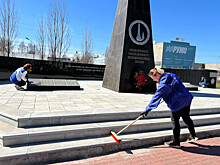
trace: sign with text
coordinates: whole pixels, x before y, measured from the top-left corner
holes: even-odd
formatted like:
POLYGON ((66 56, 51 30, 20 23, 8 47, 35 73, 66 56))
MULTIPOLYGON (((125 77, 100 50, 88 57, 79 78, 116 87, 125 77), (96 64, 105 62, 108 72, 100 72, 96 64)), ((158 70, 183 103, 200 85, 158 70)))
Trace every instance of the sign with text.
POLYGON ((190 44, 185 42, 181 42, 171 41, 171 43, 164 43, 163 54, 163 63, 162 67, 165 68, 179 68, 192 69, 194 65, 195 57, 196 46, 191 46, 190 44))

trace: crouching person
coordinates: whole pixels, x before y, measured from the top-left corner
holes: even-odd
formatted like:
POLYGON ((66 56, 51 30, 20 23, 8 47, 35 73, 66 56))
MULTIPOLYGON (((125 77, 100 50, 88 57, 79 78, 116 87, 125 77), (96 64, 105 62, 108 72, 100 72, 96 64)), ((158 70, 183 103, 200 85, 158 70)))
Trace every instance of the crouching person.
POLYGON ((28 63, 26 64, 22 67, 18 68, 15 72, 14 71, 10 77, 10 81, 15 84, 15 87, 17 90, 24 89, 22 86, 25 86, 27 81, 26 74, 27 76, 27 73, 32 71, 32 65, 28 63))

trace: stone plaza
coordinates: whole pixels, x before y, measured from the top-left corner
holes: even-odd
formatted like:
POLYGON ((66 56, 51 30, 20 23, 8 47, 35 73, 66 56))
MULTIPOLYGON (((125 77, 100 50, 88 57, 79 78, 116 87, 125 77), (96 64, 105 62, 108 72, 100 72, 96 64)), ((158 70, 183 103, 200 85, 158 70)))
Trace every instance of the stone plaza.
MULTIPOLYGON (((9 81, 1 81, 0 92, 1 134, 0 160, 1 164, 24 164, 56 162, 70 160, 74 160, 91 157, 143 146, 161 144, 166 140, 172 139, 172 134, 168 107, 163 103, 156 109, 151 112, 148 117, 141 120, 136 123, 121 135, 123 140, 121 144, 117 144, 110 135, 110 130, 118 131, 135 119, 143 111, 153 95, 153 93, 144 93, 140 94, 134 93, 119 93, 102 87, 102 81, 96 81, 82 80, 78 82, 81 88, 80 90, 64 90, 42 91, 17 91, 9 81)), ((202 138, 216 135, 220 135, 219 125, 220 114, 220 89, 208 88, 201 88, 197 91, 190 91, 194 96, 191 108, 192 119, 194 120, 195 128, 199 138, 202 138)), ((184 127, 181 133, 183 141, 188 135, 188 130, 184 127)))
MULTIPOLYGON (((47 68, 48 72, 40 72, 44 61, 33 61, 35 72, 39 76, 37 80, 30 81, 24 90, 16 90, 13 84, 8 81, 0 81, 0 165, 17 165, 44 164, 78 160, 144 147, 161 145, 166 141, 171 140, 173 136, 172 127, 170 120, 170 110, 164 102, 156 109, 151 111, 148 116, 139 120, 120 134, 122 141, 118 144, 111 136, 111 131, 118 133, 123 128, 134 121, 143 112, 150 101, 156 90, 156 83, 147 75, 151 69, 157 70, 155 67, 153 48, 153 39, 151 23, 150 5, 149 0, 119 0, 113 30, 108 56, 105 66, 97 67, 86 65, 75 66, 68 63, 64 65, 57 65, 56 60, 53 65, 57 67, 47 68), (40 64, 40 68, 34 65, 34 62, 40 64), (71 77, 64 78, 65 74, 71 77), (84 76, 85 80, 79 79, 84 76)), ((181 73, 182 78, 177 75, 184 83, 185 87, 189 89, 194 97, 191 107, 191 114, 195 127, 196 135, 200 139, 220 135, 220 89, 214 88, 216 81, 217 71, 213 71, 207 72, 212 81, 210 88, 201 88, 197 86, 199 77, 203 71, 186 70, 182 71, 178 67, 176 73, 181 73), (189 77, 195 79, 192 87, 190 80, 183 79, 189 77)), ((188 129, 182 120, 180 120, 181 130, 181 134, 180 138, 181 142, 185 142, 189 135, 188 129)), ((170 86, 176 83, 173 80, 170 86)), ((5 64, 7 72, 8 65, 5 64)), ((46 66, 51 67, 51 64, 46 66)), ((7 61, 11 62, 9 58, 7 61)))

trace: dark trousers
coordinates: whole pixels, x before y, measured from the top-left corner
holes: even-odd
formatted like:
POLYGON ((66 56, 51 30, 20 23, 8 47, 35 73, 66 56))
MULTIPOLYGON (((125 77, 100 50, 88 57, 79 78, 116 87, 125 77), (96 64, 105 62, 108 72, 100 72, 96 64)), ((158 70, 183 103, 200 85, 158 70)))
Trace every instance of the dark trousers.
POLYGON ((15 84, 19 86, 22 87, 20 86, 25 86, 26 84, 26 82, 22 80, 18 83, 15 84))
POLYGON ((180 127, 179 120, 181 116, 183 120, 187 126, 192 137, 196 137, 194 126, 194 124, 192 120, 189 115, 190 115, 190 106, 192 104, 187 105, 189 106, 186 106, 180 110, 176 112, 172 112, 171 115, 172 126, 174 139, 174 142, 179 145, 180 143, 180 127))

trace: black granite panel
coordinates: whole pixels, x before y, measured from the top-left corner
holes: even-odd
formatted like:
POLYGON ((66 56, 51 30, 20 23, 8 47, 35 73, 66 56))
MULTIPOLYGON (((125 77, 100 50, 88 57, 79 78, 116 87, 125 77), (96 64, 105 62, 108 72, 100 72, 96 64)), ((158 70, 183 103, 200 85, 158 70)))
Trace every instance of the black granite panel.
POLYGON ((76 80, 60 79, 29 79, 29 83, 27 85, 27 90, 46 90, 44 91, 53 90, 80 90, 80 86, 79 84, 76 80))
POLYGON ((152 39, 150 8, 149 0, 119 0, 111 41, 109 52, 109 57, 107 61, 103 82, 103 87, 116 91, 121 92, 154 92, 156 89, 156 84, 147 76, 150 69, 154 68, 154 61, 152 39))

